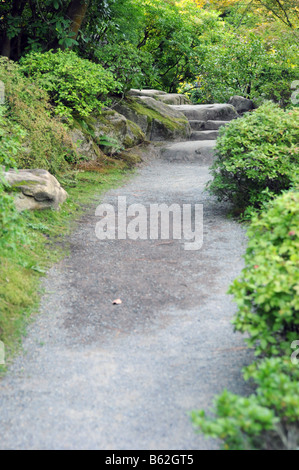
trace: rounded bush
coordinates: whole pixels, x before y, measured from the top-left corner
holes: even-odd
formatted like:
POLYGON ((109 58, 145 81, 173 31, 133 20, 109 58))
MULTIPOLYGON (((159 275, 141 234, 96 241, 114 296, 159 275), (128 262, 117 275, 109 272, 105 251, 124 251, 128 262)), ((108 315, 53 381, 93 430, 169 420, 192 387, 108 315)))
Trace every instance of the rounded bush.
POLYGON ((248 244, 245 257, 245 266, 240 279, 235 279, 228 292, 233 295, 238 307, 233 323, 238 331, 249 333, 248 345, 256 347, 256 354, 265 354, 273 356, 285 351, 289 351, 291 342, 299 338, 299 298, 298 294, 299 278, 299 192, 290 191, 278 197, 271 203, 267 210, 254 217, 248 231, 248 244))
POLYGON ((65 51, 60 50, 56 52, 50 51, 43 53, 30 53, 21 60, 21 66, 24 73, 36 81, 39 86, 48 92, 55 106, 56 113, 62 116, 72 119, 72 116, 86 117, 94 111, 100 111, 105 104, 105 100, 108 94, 116 89, 118 85, 114 79, 112 73, 106 70, 100 65, 79 57, 75 52, 69 50, 65 51))
POLYGON ((260 208, 262 204, 283 191, 291 188, 298 180, 299 146, 299 110, 295 109, 287 111, 282 110, 278 105, 268 102, 252 112, 247 114, 242 118, 231 121, 228 125, 221 129, 216 148, 217 158, 212 167, 211 171, 214 179, 208 185, 209 191, 220 199, 232 202, 236 211, 241 214, 248 207, 260 208))

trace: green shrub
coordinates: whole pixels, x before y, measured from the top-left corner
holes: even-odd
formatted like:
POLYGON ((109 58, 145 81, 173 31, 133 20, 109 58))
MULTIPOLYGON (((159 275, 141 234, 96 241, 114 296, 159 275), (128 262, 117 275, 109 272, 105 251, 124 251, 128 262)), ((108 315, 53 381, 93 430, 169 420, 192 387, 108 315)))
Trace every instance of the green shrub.
POLYGON ((232 95, 239 95, 253 99, 273 100, 285 106, 290 105, 291 92, 290 83, 298 78, 299 64, 296 44, 290 44, 287 48, 278 43, 275 48, 270 48, 268 42, 262 40, 252 33, 246 37, 226 32, 215 44, 201 44, 197 49, 198 58, 196 87, 186 84, 182 84, 182 91, 187 93, 194 103, 227 102, 232 95))
POLYGON ((256 387, 255 393, 246 398, 225 391, 215 399, 215 416, 207 416, 204 411, 193 411, 192 416, 193 424, 208 436, 222 439, 224 443, 224 448, 230 450, 252 450, 256 449, 277 450, 294 450, 298 448, 299 442, 299 396, 298 392, 299 366, 292 363, 289 356, 277 358, 268 358, 251 365, 244 370, 244 378, 254 380, 256 387))
POLYGON ((13 246, 15 242, 21 239, 24 239, 23 224, 20 216, 15 207, 13 197, 5 191, 8 189, 8 184, 5 180, 3 170, 7 170, 16 166, 15 159, 21 148, 21 143, 24 136, 24 133, 19 126, 8 121, 5 114, 7 110, 4 105, 0 105, 0 249, 4 248, 4 246, 13 246))
POLYGON ((240 119, 233 120, 226 126, 220 130, 220 136, 217 141, 217 158, 212 166, 212 175, 214 179, 208 183, 209 191, 221 200, 226 200, 233 203, 235 210, 241 213, 248 207, 259 208, 263 203, 284 190, 290 189, 298 180, 299 146, 299 110, 295 109, 287 112, 283 110, 277 105, 269 102, 240 119))
POLYGON ((100 111, 104 105, 108 94, 116 90, 118 86, 111 73, 98 64, 96 64, 86 59, 80 58, 74 51, 62 51, 60 50, 56 52, 50 51, 43 53, 30 53, 21 60, 21 67, 25 74, 32 79, 42 88, 48 92, 55 107, 55 112, 61 116, 68 118, 72 120, 72 116, 79 117, 85 117, 89 115, 94 111, 100 111))
POLYGON ((240 279, 236 279, 230 287, 229 293, 233 295, 238 307, 233 323, 238 331, 249 333, 248 344, 256 348, 257 354, 276 355, 287 349, 292 341, 299 338, 299 298, 298 294, 299 278, 299 193, 291 191, 278 197, 271 203, 269 208, 260 215, 254 217, 248 231, 248 245, 245 257, 245 266, 240 279))
POLYGON ((127 41, 124 42, 107 44, 95 50, 95 57, 105 69, 109 69, 120 84, 119 90, 125 93, 132 88, 142 88, 146 83, 149 77, 153 78, 154 71, 151 63, 152 59, 150 54, 139 50, 127 41))
POLYGON ((298 239, 299 227, 299 192, 289 191, 279 196, 268 205, 268 209, 253 218, 248 233, 248 245, 245 257, 245 266, 240 278, 234 281, 229 290, 238 305, 238 310, 233 319, 235 329, 246 334, 249 346, 255 348, 255 354, 259 356, 257 361, 244 369, 244 379, 252 382, 255 389, 249 397, 238 396, 227 391, 216 397, 214 415, 208 417, 204 411, 193 411, 191 420, 199 430, 208 436, 223 439, 225 449, 299 449, 299 374, 298 359, 293 360, 293 348, 299 339, 299 299, 298 295, 299 277, 299 243, 298 239))
POLYGON ((214 416, 207 416, 203 410, 195 411, 191 412, 191 418, 194 425, 197 428, 207 436, 223 440, 225 450, 244 450, 255 449, 263 431, 273 430, 277 420, 273 411, 259 404, 258 396, 243 397, 236 395, 225 390, 222 394, 216 397, 215 404, 214 416))
POLYGON ((0 58, 0 79, 5 83, 5 95, 7 110, 5 117, 5 123, 9 122, 14 125, 14 133, 16 130, 16 124, 24 133, 24 138, 22 142, 22 146, 13 154, 18 168, 43 168, 55 174, 67 167, 67 160, 75 151, 66 126, 56 117, 54 117, 53 109, 49 103, 49 98, 46 92, 41 89, 34 83, 24 76, 17 64, 4 58, 0 58))

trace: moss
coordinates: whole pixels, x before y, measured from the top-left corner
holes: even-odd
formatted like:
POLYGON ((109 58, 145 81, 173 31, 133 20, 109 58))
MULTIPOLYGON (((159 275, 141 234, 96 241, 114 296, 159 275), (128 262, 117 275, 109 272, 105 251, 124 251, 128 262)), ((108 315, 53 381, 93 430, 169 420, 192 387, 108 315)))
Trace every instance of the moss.
POLYGON ((129 120, 127 120, 127 130, 128 132, 124 140, 124 144, 126 148, 128 148, 139 144, 145 141, 146 139, 145 134, 144 134, 139 126, 133 122, 129 120))
POLYGON ((173 118, 163 115, 156 110, 148 107, 145 103, 141 103, 136 100, 128 100, 126 103, 130 109, 134 111, 138 114, 147 116, 148 122, 150 124, 155 120, 160 122, 167 128, 172 131, 181 130, 183 125, 187 124, 187 119, 181 118, 173 118))
POLYGON ((139 155, 133 151, 124 151, 119 154, 119 158, 125 162, 129 167, 132 166, 133 166, 141 162, 141 158, 140 155, 139 155))
POLYGON ((41 181, 35 181, 29 180, 31 181, 25 180, 15 183, 13 183, 12 188, 12 189, 16 189, 25 186, 32 186, 39 185, 41 184, 46 185, 46 183, 42 183, 41 181))

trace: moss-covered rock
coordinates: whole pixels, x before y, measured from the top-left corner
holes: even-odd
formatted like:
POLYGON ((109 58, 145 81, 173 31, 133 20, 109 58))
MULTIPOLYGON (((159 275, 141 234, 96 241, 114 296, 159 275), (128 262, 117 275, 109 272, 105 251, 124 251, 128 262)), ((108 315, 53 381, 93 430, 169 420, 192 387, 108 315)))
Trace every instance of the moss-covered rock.
POLYGON ((103 156, 103 152, 96 143, 94 139, 94 132, 90 129, 86 128, 78 123, 76 123, 75 127, 70 131, 70 135, 73 143, 76 149, 77 154, 76 163, 81 160, 96 160, 102 156, 103 156))
POLYGON ((78 153, 83 159, 92 160, 99 159, 101 151, 105 154, 112 155, 117 153, 122 150, 138 145, 146 140, 145 135, 137 124, 127 119, 126 117, 111 109, 106 109, 100 116, 91 116, 83 121, 76 122, 71 132, 73 142, 76 144, 78 153))
POLYGON ((61 186, 57 179, 47 171, 42 169, 26 170, 22 169, 20 170, 10 170, 4 173, 4 177, 9 184, 14 195, 16 208, 20 211, 27 210, 39 210, 51 208, 57 210, 58 210, 60 206, 67 199, 67 193, 61 186))
POLYGON ((188 139, 191 131, 189 123, 187 119, 182 113, 155 99, 147 96, 132 96, 116 104, 115 109, 131 121, 138 125, 146 136, 148 140, 154 141, 175 140, 188 139))

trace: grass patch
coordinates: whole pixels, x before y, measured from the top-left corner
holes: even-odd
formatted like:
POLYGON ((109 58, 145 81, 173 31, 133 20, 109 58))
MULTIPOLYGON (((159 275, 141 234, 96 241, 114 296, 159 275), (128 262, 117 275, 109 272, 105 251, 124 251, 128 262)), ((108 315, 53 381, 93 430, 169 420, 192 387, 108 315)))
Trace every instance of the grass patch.
POLYGON ((0 365, 0 376, 4 374, 13 357, 20 349, 22 338, 26 333, 26 328, 38 311, 40 298, 42 294, 41 279, 52 265, 68 253, 67 236, 75 227, 86 206, 99 201, 99 195, 103 195, 107 190, 117 186, 132 175, 132 171, 125 169, 122 162, 106 168, 101 167, 96 171, 73 171, 57 177, 70 195, 59 211, 50 210, 38 211, 24 211, 22 215, 26 228, 26 241, 13 249, 4 248, 0 254, 0 340, 5 344, 6 366, 0 365))

